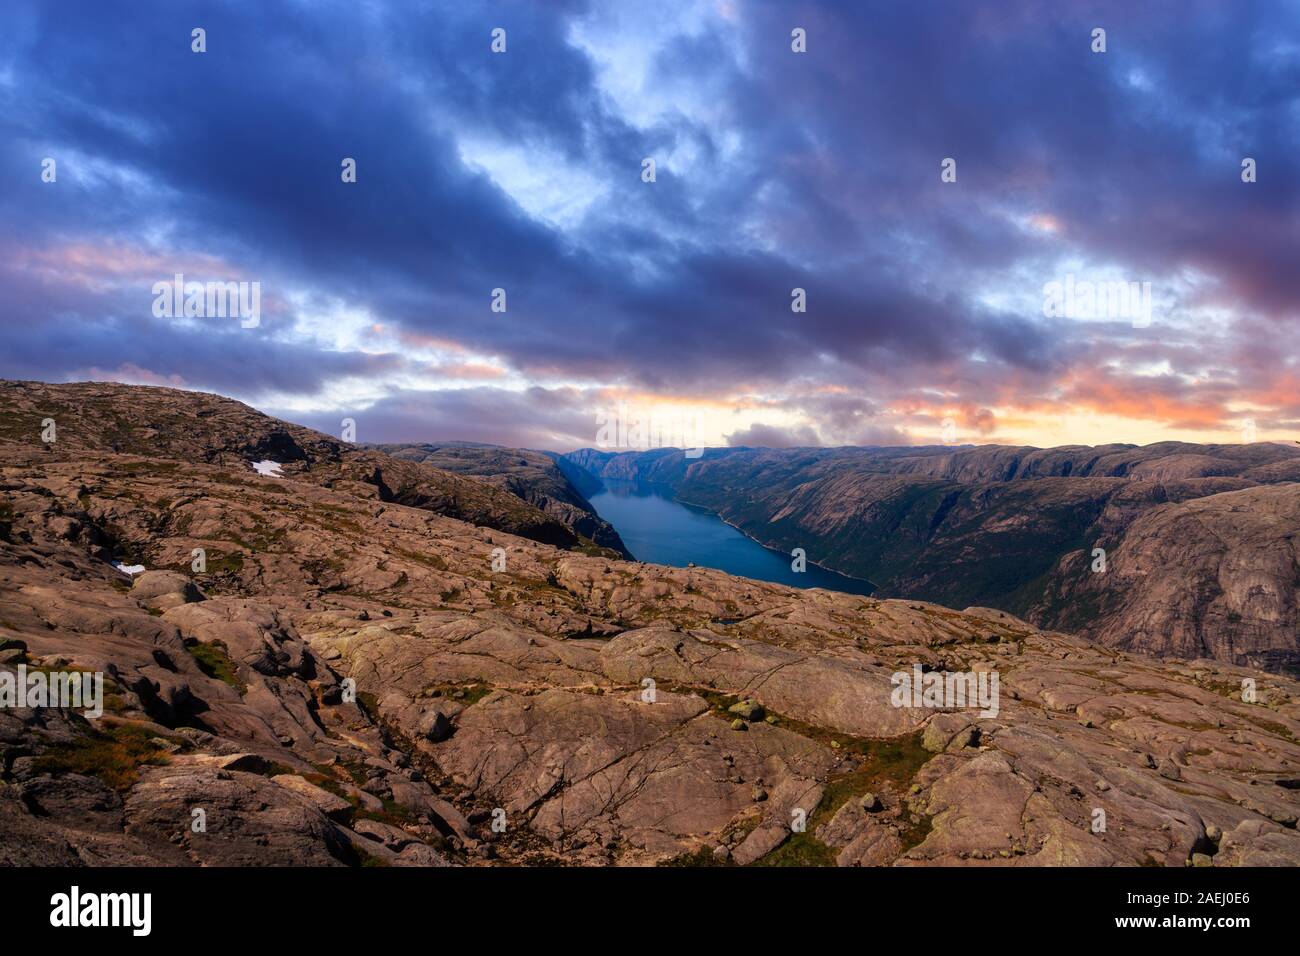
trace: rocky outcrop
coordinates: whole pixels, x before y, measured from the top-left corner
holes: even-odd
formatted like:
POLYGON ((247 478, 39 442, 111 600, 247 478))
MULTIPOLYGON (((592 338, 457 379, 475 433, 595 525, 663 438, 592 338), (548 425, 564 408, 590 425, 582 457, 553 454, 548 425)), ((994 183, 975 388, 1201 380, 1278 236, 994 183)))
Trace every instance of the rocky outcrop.
POLYGON ((477 444, 454 443, 450 444, 383 444, 372 447, 395 458, 431 466, 446 472, 469 475, 509 492, 559 521, 580 537, 625 557, 631 557, 614 527, 598 516, 582 492, 569 479, 576 469, 564 470, 557 462, 556 457, 541 452, 477 444))

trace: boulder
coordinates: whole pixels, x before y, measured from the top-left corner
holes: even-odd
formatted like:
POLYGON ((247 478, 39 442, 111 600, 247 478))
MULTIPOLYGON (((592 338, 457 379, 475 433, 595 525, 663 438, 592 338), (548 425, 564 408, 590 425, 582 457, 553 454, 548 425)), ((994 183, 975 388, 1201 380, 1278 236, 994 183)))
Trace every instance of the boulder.
POLYGON ((431 709, 422 716, 417 726, 419 735, 433 742, 441 742, 451 736, 452 726, 445 714, 440 709, 431 709))
POLYGON ((752 700, 744 700, 728 708, 728 712, 734 714, 747 721, 755 721, 762 720, 765 715, 764 707, 752 700))
POLYGON ((953 713, 941 713, 932 717, 927 725, 922 738, 922 747, 933 753, 941 753, 960 738, 963 742, 959 745, 964 747, 971 738, 969 733, 972 729, 971 721, 965 715, 953 713))
POLYGON ((151 570, 139 574, 134 577, 131 590, 132 596, 150 606, 163 606, 170 607, 204 600, 204 595, 190 578, 175 572, 156 570, 151 570))

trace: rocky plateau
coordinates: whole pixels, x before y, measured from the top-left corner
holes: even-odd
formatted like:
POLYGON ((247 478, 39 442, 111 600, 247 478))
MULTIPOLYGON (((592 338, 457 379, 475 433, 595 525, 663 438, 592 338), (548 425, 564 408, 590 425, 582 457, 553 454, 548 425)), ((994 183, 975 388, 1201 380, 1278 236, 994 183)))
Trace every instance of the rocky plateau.
MULTIPOLYGON (((214 395, 121 385, 0 383, 0 670, 102 671, 108 692, 100 718, 60 709, 0 708, 0 862, 16 865, 837 865, 841 866, 1294 865, 1300 862, 1300 683, 1185 647, 1188 660, 1158 660, 1137 647, 1043 629, 1004 610, 793 589, 700 568, 674 569, 629 561, 490 480, 339 442, 214 395), (892 674, 914 671, 997 673, 1001 692, 997 714, 892 705, 892 674), (57 440, 42 441, 45 419, 56 421, 57 440), (278 476, 253 469, 265 459, 280 464, 278 476)), ((1148 522, 1211 520, 1155 510, 1128 524, 1129 534, 1158 533, 1148 522)), ((1117 548, 1115 572, 1142 578, 1143 551, 1117 548)), ((1269 527, 1251 520, 1242 540, 1271 540, 1269 527)), ((1285 495, 1281 484, 1217 494, 1285 495)), ((1220 507, 1204 496, 1169 507, 1220 507)), ((1272 563, 1240 574, 1275 574, 1272 563)))

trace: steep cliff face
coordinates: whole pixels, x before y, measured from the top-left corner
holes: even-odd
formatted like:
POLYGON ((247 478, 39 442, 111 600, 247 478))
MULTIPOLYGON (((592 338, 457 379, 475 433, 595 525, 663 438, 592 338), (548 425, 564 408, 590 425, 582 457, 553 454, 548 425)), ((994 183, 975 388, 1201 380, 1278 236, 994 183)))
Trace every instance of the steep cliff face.
MULTIPOLYGON (((0 706, 0 863, 81 865, 464 865, 820 862, 829 865, 1186 865, 1194 853, 1220 864, 1298 865, 1296 765, 1300 765, 1300 683, 1218 661, 1160 662, 1036 627, 1005 612, 788 588, 698 568, 664 568, 565 550, 390 499, 370 483, 329 468, 323 453, 275 478, 252 470, 236 426, 212 442, 148 435, 165 454, 95 450, 167 419, 201 421, 208 397, 128 388, 129 419, 108 438, 77 414, 77 387, 62 387, 70 441, 43 445, 29 408, 50 402, 39 388, 7 386, 9 429, 0 438, 0 674, 102 671, 108 692, 101 717, 28 707, 0 706), (998 674, 997 713, 964 707, 942 712, 893 699, 895 673, 998 674), (1093 807, 1124 825, 1092 833, 1093 807), (207 832, 187 828, 194 807, 206 810, 207 832), (789 825, 797 811, 809 825, 796 839, 789 825), (1258 686, 1254 703, 1241 698, 1245 680, 1258 686), (131 577, 112 561, 147 567, 131 577)), ((382 471, 434 469, 369 451, 382 471)), ((253 429, 285 427, 246 410, 236 417, 253 429)))
MULTIPOLYGON (((586 498, 552 456, 542 452, 477 444, 416 444, 379 444, 372 447, 397 459, 431 466, 447 472, 472 476, 511 493, 559 521, 579 536, 626 557, 630 556, 617 531, 596 513, 586 498)), ((588 476, 588 488, 594 480, 588 476)))
POLYGON ((1245 489, 1152 508, 1096 545, 1105 549, 1105 571, 1094 571, 1091 550, 1063 556, 1033 614, 1110 646, 1159 656, 1207 657, 1300 675, 1300 615, 1300 485, 1287 484, 1245 489))
MULTIPOLYGON (((1152 510, 1270 484, 1292 482, 1300 471, 1300 446, 1278 443, 1237 446, 1162 443, 1143 447, 1120 445, 1049 448, 727 449, 688 463, 679 453, 570 456, 605 475, 668 475, 679 499, 711 510, 763 543, 786 550, 801 546, 818 564, 878 583, 882 595, 922 598, 952 605, 984 604, 1027 616, 1040 626, 1093 633, 1117 604, 1074 582, 1076 556, 1118 542, 1125 529, 1152 510)), ((1219 641, 1203 645, 1209 652, 1272 667, 1289 666, 1279 648, 1300 646, 1300 638, 1286 620, 1244 606, 1232 653, 1219 641)), ((1142 649, 1156 654, 1184 654, 1201 645, 1198 616, 1173 615, 1147 638, 1142 649)), ((1179 540, 1159 537, 1178 530, 1161 525, 1145 546, 1156 554, 1166 545, 1170 569, 1180 568, 1179 540)), ((1284 523, 1266 525, 1278 533, 1269 548, 1287 548, 1284 523)), ((1172 586, 1193 588, 1194 571, 1182 582, 1174 571, 1172 586)), ((1242 497, 1236 507, 1265 507, 1261 501, 1242 497)), ((1235 547, 1258 547, 1258 540, 1235 547)))

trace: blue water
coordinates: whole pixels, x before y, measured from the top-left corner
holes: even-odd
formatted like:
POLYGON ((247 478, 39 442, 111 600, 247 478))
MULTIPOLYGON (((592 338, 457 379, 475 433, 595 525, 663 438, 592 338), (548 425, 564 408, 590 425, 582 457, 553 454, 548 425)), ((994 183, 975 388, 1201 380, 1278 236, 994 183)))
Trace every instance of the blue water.
POLYGON ((871 594, 872 583, 819 568, 809 561, 805 572, 792 571, 792 557, 759 544, 710 513, 681 504, 672 498, 671 490, 660 486, 606 479, 605 489, 588 499, 599 515, 613 525, 636 560, 684 568, 690 563, 738 575, 803 588, 817 587, 857 594, 871 594))

